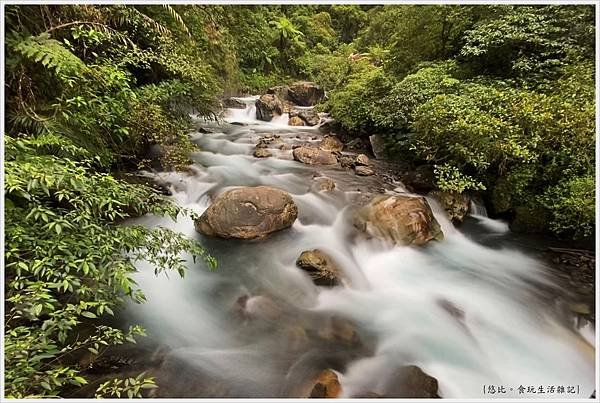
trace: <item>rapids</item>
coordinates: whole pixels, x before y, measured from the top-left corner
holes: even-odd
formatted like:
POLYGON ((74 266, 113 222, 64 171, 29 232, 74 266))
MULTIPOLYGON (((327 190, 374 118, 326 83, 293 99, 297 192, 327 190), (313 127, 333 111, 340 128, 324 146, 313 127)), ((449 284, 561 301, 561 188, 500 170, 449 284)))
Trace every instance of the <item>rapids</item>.
POLYGON ((299 208, 299 217, 292 227, 261 241, 242 242, 208 239, 195 232, 191 218, 170 219, 146 216, 131 221, 148 226, 166 226, 199 240, 219 262, 219 268, 210 273, 201 262, 191 264, 184 280, 175 275, 156 277, 148 265, 140 264, 137 280, 147 296, 146 304, 129 306, 123 314, 126 320, 146 326, 149 342, 165 347, 166 353, 158 374, 159 396, 216 397, 294 397, 299 387, 313 371, 332 367, 338 374, 345 398, 369 392, 385 394, 385 385, 398 366, 415 365, 438 380, 440 396, 448 398, 482 398, 486 385, 505 386, 506 394, 485 397, 541 397, 537 395, 517 393, 519 386, 578 386, 580 395, 545 393, 543 397, 589 397, 595 388, 595 332, 592 324, 581 330, 548 299, 546 294, 561 291, 543 264, 519 248, 495 245, 495 239, 511 236, 506 223, 487 218, 483 206, 472 207, 471 219, 478 230, 477 237, 451 225, 435 201, 429 200, 446 238, 423 247, 395 247, 374 239, 366 239, 351 226, 352 210, 376 189, 390 193, 404 192, 402 184, 380 184, 375 177, 360 177, 338 166, 309 166, 293 161, 291 150, 270 149, 274 156, 262 160, 251 156, 260 136, 270 133, 278 134, 287 143, 315 143, 322 137, 317 127, 288 127, 286 115, 267 123, 255 120, 254 97, 241 98, 247 109, 228 109, 223 123, 198 121, 212 133, 192 133, 192 140, 202 149, 191 156, 196 163, 187 173, 165 172, 154 174, 170 185, 175 202, 201 215, 215 195, 234 186, 270 185, 289 191, 299 208), (316 288, 305 273, 294 266, 301 251, 318 247, 332 256, 344 270, 348 280, 342 287, 316 288), (312 336, 332 314, 352 321, 363 343, 360 348, 320 341, 312 336), (247 322, 234 315, 231 308, 244 293, 250 297, 269 296, 281 312, 281 317, 247 322), (329 193, 317 190, 313 177, 319 174, 335 180, 337 188, 329 193), (455 307, 461 314, 452 316, 446 307, 455 307))

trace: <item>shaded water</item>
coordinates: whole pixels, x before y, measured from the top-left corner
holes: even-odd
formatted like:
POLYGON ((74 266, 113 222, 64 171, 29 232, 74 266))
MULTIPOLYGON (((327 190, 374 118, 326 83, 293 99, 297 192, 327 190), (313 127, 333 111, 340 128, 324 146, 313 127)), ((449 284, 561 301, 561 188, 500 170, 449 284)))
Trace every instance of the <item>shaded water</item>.
MULTIPOLYGON (((472 209, 478 236, 467 236, 449 222, 435 201, 430 200, 435 215, 444 230, 445 240, 422 247, 396 247, 360 234, 351 225, 352 212, 369 198, 373 189, 393 193, 405 191, 401 184, 383 185, 374 177, 359 177, 341 167, 313 167, 293 161, 291 150, 270 149, 274 157, 259 160, 251 155, 261 135, 276 133, 288 144, 319 142, 319 128, 287 127, 287 116, 268 123, 255 121, 254 98, 246 98, 247 109, 229 109, 225 124, 205 123, 214 133, 192 135, 202 150, 192 156, 197 163, 190 173, 162 173, 158 175, 171 186, 176 202, 201 214, 217 194, 236 186, 272 185, 290 192, 299 210, 299 217, 292 227, 261 241, 240 242, 205 238, 194 231, 192 220, 183 217, 177 221, 147 216, 134 221, 145 225, 170 227, 200 241, 220 263, 217 271, 210 272, 201 264, 190 264, 186 278, 155 276, 150 268, 140 264, 138 280, 149 302, 127 308, 126 318, 147 327, 150 341, 168 348, 158 374, 159 396, 232 397, 257 397, 302 396, 312 375, 328 367, 338 371, 344 398, 374 392, 384 395, 396 369, 405 365, 417 365, 439 381, 439 395, 450 398, 482 397, 484 385, 506 386, 507 393, 498 397, 540 397, 517 393, 518 386, 579 385, 580 394, 572 397, 589 397, 594 388, 594 329, 576 330, 569 319, 558 313, 543 295, 556 287, 543 264, 515 249, 485 247, 476 237, 510 236, 507 224, 487 218, 481 209, 472 209), (302 250, 320 248, 334 258, 348 278, 343 286, 327 289, 314 286, 308 276, 294 265, 302 250), (357 330, 361 343, 330 339, 323 335, 332 316, 349 320, 357 330), (338 187, 332 192, 319 191, 314 176, 327 176, 335 181, 338 187), (247 295, 250 319, 238 316, 233 307, 240 296, 247 295), (235 121, 248 126, 231 125, 235 121)), ((547 393, 544 397, 567 397, 547 393)))

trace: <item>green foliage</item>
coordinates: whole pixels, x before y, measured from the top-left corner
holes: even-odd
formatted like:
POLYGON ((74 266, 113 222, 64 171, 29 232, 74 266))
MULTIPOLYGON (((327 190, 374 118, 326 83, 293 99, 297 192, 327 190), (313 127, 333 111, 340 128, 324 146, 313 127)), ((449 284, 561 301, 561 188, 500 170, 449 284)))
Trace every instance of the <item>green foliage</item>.
MULTIPOLYGON (((111 223, 144 214, 168 215, 174 219, 181 213, 180 209, 149 189, 121 182, 110 175, 91 171, 92 161, 84 159, 80 161, 47 153, 48 139, 14 139, 8 136, 5 140, 6 156, 5 209, 5 254, 7 317, 6 324, 5 351, 10 367, 5 374, 8 397, 56 396, 66 384, 80 385, 86 382, 76 366, 68 363, 70 356, 86 349, 96 356, 110 346, 133 340, 133 336, 143 334, 143 330, 137 326, 126 332, 103 325, 98 319, 105 314, 111 314, 128 298, 140 303, 145 299, 132 276, 136 271, 135 262, 143 260, 152 263, 157 274, 170 269, 184 275, 187 261, 180 256, 184 253, 203 257, 210 268, 214 268, 216 263, 196 242, 164 228, 154 230, 139 226, 116 226, 111 223), (81 339, 74 336, 85 328, 96 329, 92 335, 81 339)), ((78 158, 86 154, 73 147, 78 158)))
POLYGON ((155 382, 153 377, 148 378, 144 378, 145 373, 140 373, 136 378, 115 379, 102 383, 97 389, 95 396, 97 398, 115 398, 126 397, 130 399, 133 398, 142 398, 142 390, 154 389, 158 387, 155 382))
POLYGON ((352 61, 344 64, 337 58, 341 71, 335 75, 322 65, 325 59, 335 63, 332 51, 316 59, 311 75, 328 83, 331 89, 326 108, 345 129, 361 135, 377 133, 384 138, 388 154, 393 158, 435 165, 437 184, 443 190, 484 190, 495 212, 515 217, 515 226, 526 230, 549 231, 564 237, 590 237, 593 233, 595 199, 593 177, 595 162, 595 112, 593 82, 594 29, 593 8, 588 6, 375 6, 368 10, 368 23, 363 31, 354 34, 353 48, 366 53, 354 54, 352 61))
MULTIPOLYGON (((149 188, 116 180, 109 172, 119 165, 142 163, 146 147, 157 144, 165 149, 164 165, 175 168, 186 164, 191 145, 187 134, 190 110, 206 115, 211 114, 219 84, 209 63, 200 58, 200 45, 194 42, 183 16, 172 6, 150 8, 122 6, 64 6, 7 6, 7 10, 6 93, 7 128, 11 134, 5 136, 5 219, 6 316, 5 320, 6 396, 14 398, 37 397, 62 397, 66 391, 87 383, 77 360, 85 353, 97 358, 113 346, 131 342, 145 333, 138 325, 124 331, 107 325, 106 315, 112 315, 128 300, 143 302, 145 297, 133 278, 138 261, 150 262, 157 274, 173 270, 183 277, 188 263, 201 256, 209 269, 217 265, 197 242, 165 228, 151 229, 135 225, 116 225, 130 218, 146 214, 165 215, 173 219, 185 212, 149 188)), ((98 396, 140 396, 143 390, 154 386, 153 380, 142 375, 134 379, 109 381, 98 388, 98 396)))
POLYGON ((389 90, 389 84, 381 68, 375 67, 366 62, 360 62, 351 68, 357 71, 348 77, 346 85, 333 93, 327 103, 327 107, 333 116, 346 128, 357 131, 367 127, 373 127, 375 123, 375 115, 379 108, 379 100, 384 97, 389 90))
POLYGON ((531 84, 551 78, 560 73, 560 69, 574 60, 585 58, 587 52, 593 52, 593 34, 590 30, 594 23, 593 8, 589 6, 569 7, 546 6, 542 7, 525 7, 505 6, 498 9, 498 18, 485 19, 479 22, 474 28, 465 34, 465 44, 459 54, 478 71, 485 73, 507 77, 518 77, 531 84))
POLYGON ((548 189, 541 197, 542 205, 548 209, 552 216, 551 229, 557 233, 564 234, 578 238, 592 237, 594 234, 595 212, 595 200, 592 196, 595 192, 596 187, 595 178, 593 175, 582 177, 577 177, 563 180, 557 185, 548 189))
POLYGON ((466 175, 462 174, 460 170, 457 168, 448 164, 441 165, 436 165, 434 171, 437 181, 438 188, 444 191, 454 191, 460 193, 470 189, 473 190, 485 190, 485 186, 481 183, 466 175))
POLYGON ((367 23, 367 13, 358 5, 349 5, 337 4, 330 7, 329 12, 332 18, 332 26, 338 33, 339 40, 344 43, 349 43, 355 38, 357 34, 367 23))

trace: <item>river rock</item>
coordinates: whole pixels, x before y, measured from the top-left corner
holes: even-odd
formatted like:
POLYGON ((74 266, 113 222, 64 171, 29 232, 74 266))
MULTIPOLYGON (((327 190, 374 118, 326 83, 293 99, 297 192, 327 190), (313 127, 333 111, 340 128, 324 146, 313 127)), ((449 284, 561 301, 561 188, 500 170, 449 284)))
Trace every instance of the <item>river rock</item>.
POLYGON ((266 186, 242 187, 227 191, 220 195, 215 200, 195 223, 195 230, 207 236, 215 236, 223 238, 248 239, 263 238, 272 233, 290 227, 297 218, 298 212, 297 207, 289 194, 277 188, 266 186))
POLYGON ((396 371, 384 389, 386 390, 385 395, 386 398, 439 398, 438 389, 438 381, 433 377, 425 373, 417 366, 412 365, 402 367, 396 371))
POLYGON ((297 324, 288 324, 284 327, 278 331, 283 339, 288 349, 292 351, 296 351, 303 350, 308 345, 310 340, 306 331, 303 327, 297 324))
POLYGON ((280 99, 276 95, 272 94, 263 94, 256 102, 256 118, 260 120, 267 121, 271 121, 275 115, 281 115, 283 112, 283 105, 280 99))
POLYGON ((340 165, 345 168, 349 168, 353 167, 355 157, 350 155, 341 155, 339 158, 340 165))
POLYGON ((283 101, 290 100, 289 97, 289 86, 285 85, 280 85, 282 86, 278 86, 272 87, 267 90, 267 94, 272 94, 276 95, 279 99, 283 101))
POLYGON ((336 186, 335 182, 331 179, 326 177, 317 177, 319 178, 315 178, 315 179, 318 183, 319 190, 324 191, 329 191, 334 190, 336 186))
POLYGON ((324 341, 342 344, 348 346, 357 346, 361 343, 360 338, 353 323, 348 320, 335 316, 331 317, 326 326, 318 331, 318 336, 324 341))
POLYGON ((320 373, 314 382, 309 395, 310 398, 337 398, 341 394, 342 390, 341 386, 339 382, 337 374, 333 371, 328 368, 320 373))
POLYGON ((236 301, 233 306, 233 311, 239 316, 245 319, 269 321, 275 321, 281 317, 282 311, 280 307, 269 297, 260 295, 256 296, 242 295, 236 301))
POLYGON ((266 149, 267 148, 261 147, 257 147, 259 148, 256 148, 253 154, 254 157, 259 158, 267 158, 272 156, 271 152, 266 149))
POLYGON ((307 126, 317 126, 320 122, 320 118, 316 112, 312 109, 292 109, 289 113, 290 118, 294 117, 298 117, 302 119, 307 126))
POLYGON ((237 99, 233 98, 227 98, 222 101, 224 107, 226 108, 245 109, 247 105, 243 102, 237 99))
POLYGON ((343 148, 343 144, 337 137, 333 136, 327 136, 323 138, 323 139, 319 144, 319 148, 322 150, 336 152, 341 152, 343 148))
POLYGON ((300 268, 308 272, 314 284, 320 286, 334 286, 340 283, 340 276, 341 272, 333 260, 327 255, 319 249, 314 249, 312 250, 303 251, 296 261, 296 265, 300 268))
POLYGON ((256 148, 264 148, 275 147, 275 146, 283 143, 283 141, 280 137, 279 135, 267 134, 267 135, 260 137, 260 138, 256 146, 256 148))
POLYGON ((293 150, 293 155, 294 159, 300 162, 310 165, 332 165, 337 163, 337 159, 335 155, 330 151, 322 150, 318 148, 310 146, 301 146, 293 150))
POLYGON ((469 209, 470 199, 468 195, 459 193, 454 191, 443 191, 435 190, 437 191, 432 191, 427 195, 436 199, 444 209, 449 219, 455 223, 461 223, 467 214, 469 209))
POLYGON ((371 145, 371 149, 376 159, 385 159, 386 151, 385 146, 385 142, 382 136, 378 134, 374 134, 374 135, 369 136, 369 141, 371 145))
POLYGON ((355 158, 354 162, 354 166, 368 166, 369 164, 369 158, 364 154, 358 154, 355 158))
POLYGON ((304 81, 300 81, 293 84, 289 87, 288 94, 290 100, 296 104, 302 106, 311 106, 315 105, 323 99, 324 95, 324 90, 319 86, 313 82, 304 81))
POLYGON ((367 205, 359 210, 355 217, 355 226, 361 230, 375 237, 388 240, 400 245, 422 245, 433 239, 443 240, 443 234, 439 224, 434 217, 430 207, 425 198, 420 196, 388 195, 378 195, 367 205))
POLYGON ((434 189, 436 185, 434 170, 433 166, 429 165, 422 165, 417 167, 412 171, 408 172, 402 176, 402 182, 406 185, 417 191, 421 191, 426 192, 434 189))
POLYGON ((375 171, 371 168, 367 166, 360 165, 355 167, 355 174, 361 176, 370 176, 375 174, 375 171))
POLYGON ((300 117, 296 116, 292 117, 288 120, 288 125, 291 126, 304 126, 305 124, 305 123, 300 117))

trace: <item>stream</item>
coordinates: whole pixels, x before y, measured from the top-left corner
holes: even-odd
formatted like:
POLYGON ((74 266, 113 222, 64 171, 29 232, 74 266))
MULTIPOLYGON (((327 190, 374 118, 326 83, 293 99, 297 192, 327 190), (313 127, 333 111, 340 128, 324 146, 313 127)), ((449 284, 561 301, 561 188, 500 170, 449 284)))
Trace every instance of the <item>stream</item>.
POLYGON ((141 346, 153 346, 151 373, 160 385, 154 397, 303 397, 313 374, 328 368, 335 370, 342 388, 341 397, 374 396, 393 397, 394 374, 403 366, 415 365, 438 381, 439 395, 445 398, 522 397, 588 398, 595 388, 595 325, 576 326, 574 320, 552 304, 548 294, 562 292, 545 265, 532 254, 510 244, 511 235, 506 223, 488 218, 483 207, 474 205, 466 226, 454 227, 436 201, 428 199, 446 239, 421 246, 400 247, 366 237, 352 226, 352 213, 376 192, 395 194, 407 192, 400 182, 383 182, 376 176, 361 177, 340 166, 310 166, 293 160, 291 149, 270 148, 270 158, 255 158, 252 154, 261 135, 276 134, 288 145, 318 143, 323 136, 318 127, 288 127, 286 113, 270 122, 256 121, 253 97, 239 99, 247 104, 246 109, 227 109, 224 122, 196 121, 204 130, 192 134, 192 139, 202 150, 191 154, 195 163, 188 172, 162 172, 154 175, 169 185, 175 202, 201 215, 217 195, 236 186, 268 185, 287 191, 293 198, 300 212, 293 226, 259 241, 222 240, 198 235, 190 218, 171 219, 148 216, 137 218, 130 223, 171 228, 198 240, 218 260, 219 268, 211 272, 201 262, 191 263, 184 279, 175 274, 155 276, 151 267, 142 263, 136 279, 148 298, 145 304, 128 306, 121 314, 123 322, 140 323, 149 332, 141 346), (332 257, 343 270, 347 282, 334 288, 318 287, 294 263, 302 251, 319 248, 332 257), (337 185, 333 191, 320 190, 315 176, 331 178, 337 185), (240 315, 235 302, 245 297, 252 317, 240 315), (543 387, 544 395, 524 393, 518 387, 543 387), (332 319, 343 322, 342 335, 332 335, 332 319), (505 388, 505 393, 489 394, 488 384, 505 388), (572 385, 579 394, 566 392, 572 385))

